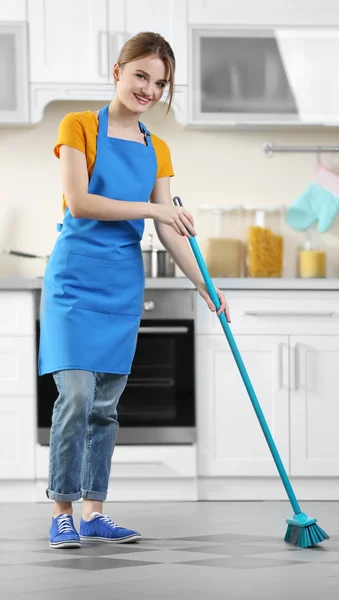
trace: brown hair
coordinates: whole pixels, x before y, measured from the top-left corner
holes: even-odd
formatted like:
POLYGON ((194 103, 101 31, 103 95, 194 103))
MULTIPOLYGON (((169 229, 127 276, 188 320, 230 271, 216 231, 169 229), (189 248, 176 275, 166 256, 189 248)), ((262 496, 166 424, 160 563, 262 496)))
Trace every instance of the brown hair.
POLYGON ((167 98, 169 98, 167 113, 169 112, 173 98, 174 90, 175 56, 169 43, 159 34, 151 32, 140 32, 125 43, 121 50, 117 61, 120 66, 152 54, 158 56, 163 62, 168 71, 169 77, 169 92, 167 98))

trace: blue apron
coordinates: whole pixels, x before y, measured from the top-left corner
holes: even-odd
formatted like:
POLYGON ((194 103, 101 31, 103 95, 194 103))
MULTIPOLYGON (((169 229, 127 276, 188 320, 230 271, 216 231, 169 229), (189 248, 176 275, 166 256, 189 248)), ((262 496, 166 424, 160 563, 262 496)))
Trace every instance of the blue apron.
MULTIPOLYGON (((65 369, 76 369, 129 375, 136 346, 138 330, 143 309, 144 283, 144 271, 140 243, 144 228, 144 220, 104 221, 74 218, 67 207, 60 232, 45 270, 40 311, 39 375, 65 369)), ((140 130, 144 133, 146 145, 137 142, 108 137, 108 105, 100 110, 95 164, 87 192, 118 200, 148 202, 155 183, 157 163, 150 134, 143 124, 139 122, 140 130)))

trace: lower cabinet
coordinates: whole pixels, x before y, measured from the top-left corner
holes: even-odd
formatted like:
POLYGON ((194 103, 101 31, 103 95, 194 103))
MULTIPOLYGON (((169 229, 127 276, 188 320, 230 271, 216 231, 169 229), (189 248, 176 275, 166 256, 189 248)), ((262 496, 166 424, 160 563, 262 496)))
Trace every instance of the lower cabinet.
POLYGON ((290 472, 292 476, 305 476, 338 477, 339 471, 339 335, 299 335, 290 337, 290 371, 291 375, 290 398, 290 445, 291 449, 290 464, 290 472))
MULTIPOLYGON (((0 295, 0 480, 33 480, 35 476, 35 450, 37 425, 36 420, 36 367, 34 325, 34 311, 33 292, 25 290, 23 291, 3 291, 0 295)), ((3 494, 0 489, 0 499, 3 494)))
MULTIPOLYGON (((196 339, 197 375, 198 465, 199 476, 272 476, 276 474, 275 467, 260 425, 225 337, 221 335, 198 335, 196 339)), ((236 341, 265 417, 286 468, 289 469, 289 408, 288 373, 283 368, 283 361, 288 361, 288 336, 253 336, 239 335, 236 341)))
MULTIPOLYGON (((236 318, 231 328, 259 402, 288 475, 294 478, 334 478, 339 476, 339 327, 338 298, 327 292, 319 293, 319 307, 315 300, 308 304, 308 292, 299 293, 299 300, 306 308, 297 315, 292 302, 289 308, 288 292, 276 296, 281 305, 275 311, 275 299, 270 299, 269 309, 251 311, 251 299, 255 304, 255 294, 249 292, 244 309, 240 312, 242 294, 238 304, 236 291, 229 295, 235 307, 236 318), (328 308, 323 308, 328 294, 328 308)), ((262 430, 220 324, 210 321, 209 311, 202 306, 199 298, 198 317, 207 316, 202 326, 197 323, 196 346, 196 368, 198 439, 198 477, 249 477, 270 478, 278 473, 262 430)), ((266 300, 263 292, 261 301, 266 300)))

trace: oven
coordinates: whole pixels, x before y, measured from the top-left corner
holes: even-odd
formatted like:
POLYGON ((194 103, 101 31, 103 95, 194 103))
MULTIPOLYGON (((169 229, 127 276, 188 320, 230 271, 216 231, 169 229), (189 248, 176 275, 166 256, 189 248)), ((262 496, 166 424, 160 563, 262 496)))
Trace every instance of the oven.
MULTIPOLYGON (((196 440, 196 429, 194 355, 194 290, 185 289, 145 289, 144 309, 139 331, 136 352, 127 384, 118 404, 119 433, 116 444, 193 444, 196 440)), ((49 445, 50 431, 53 406, 58 395, 52 374, 37 377, 38 442, 42 445, 49 445)), ((38 353, 40 327, 39 318, 40 292, 36 298, 36 332, 38 353)))

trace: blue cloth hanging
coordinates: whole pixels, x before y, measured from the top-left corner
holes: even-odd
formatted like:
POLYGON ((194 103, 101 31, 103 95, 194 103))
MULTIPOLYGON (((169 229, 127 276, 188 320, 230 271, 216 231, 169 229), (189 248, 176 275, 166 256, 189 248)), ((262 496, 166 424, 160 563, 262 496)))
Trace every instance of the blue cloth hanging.
POLYGON ((317 230, 322 233, 328 231, 332 225, 336 217, 339 207, 339 175, 319 164, 315 179, 308 187, 304 193, 299 196, 286 213, 286 219, 288 223, 293 229, 303 231, 308 229, 316 222, 318 221, 317 230))

